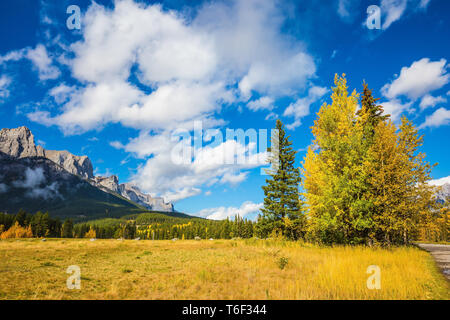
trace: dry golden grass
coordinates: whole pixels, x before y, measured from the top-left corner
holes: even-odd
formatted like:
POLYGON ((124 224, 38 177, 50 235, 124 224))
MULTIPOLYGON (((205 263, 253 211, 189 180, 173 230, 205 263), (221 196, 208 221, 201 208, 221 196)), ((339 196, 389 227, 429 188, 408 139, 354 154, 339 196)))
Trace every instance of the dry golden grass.
POLYGON ((449 299, 449 284, 439 272, 430 255, 424 251, 414 248, 374 249, 362 247, 345 247, 323 248, 306 244, 257 240, 173 241, 96 240, 92 242, 86 239, 54 240, 23 239, 0 241, 0 299, 449 299), (69 290, 66 286, 66 268, 71 265, 78 265, 81 269, 81 290, 69 290), (366 283, 368 276, 365 271, 369 265, 378 265, 381 269, 381 290, 368 290, 366 283), (288 264, 280 270, 280 258, 287 258, 288 264))

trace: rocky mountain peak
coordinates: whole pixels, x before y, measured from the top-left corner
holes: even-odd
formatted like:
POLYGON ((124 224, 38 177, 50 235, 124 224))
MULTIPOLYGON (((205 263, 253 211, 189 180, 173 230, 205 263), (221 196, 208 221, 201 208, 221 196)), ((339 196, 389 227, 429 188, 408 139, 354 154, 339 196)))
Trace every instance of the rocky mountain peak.
POLYGON ((87 156, 76 156, 71 153, 67 151, 44 150, 45 157, 60 165, 65 168, 69 172, 81 176, 85 178, 94 178, 93 172, 93 168, 92 164, 90 160, 87 156))
POLYGON ((119 185, 119 181, 118 177, 114 175, 108 177, 94 176, 92 163, 87 156, 77 156, 67 151, 46 150, 40 146, 36 146, 33 135, 29 129, 25 126, 13 129, 4 129, 0 130, 0 155, 5 154, 17 159, 22 158, 31 158, 42 157, 47 159, 58 165, 61 169, 85 179, 92 185, 104 191, 116 193, 150 210, 172 212, 174 211, 172 204, 165 202, 163 198, 159 197, 153 197, 140 191, 138 187, 133 184, 129 183, 119 185))
POLYGON ((67 151, 62 151, 46 150, 40 146, 36 146, 34 137, 29 128, 24 126, 16 128, 0 130, 0 151, 14 158, 40 157, 44 157, 63 167, 68 172, 87 178, 93 178, 93 167, 90 159, 86 156, 76 156, 67 151))
POLYGON ((440 186, 438 191, 436 193, 437 202, 444 203, 448 197, 450 197, 450 183, 446 183, 441 186, 440 186))
POLYGON ((160 211, 173 212, 174 210, 173 204, 169 203, 166 203, 162 197, 152 197, 151 195, 143 193, 137 186, 131 183, 125 183, 119 185, 119 193, 126 198, 141 205, 150 210, 160 211))
POLYGON ((36 157, 40 157, 44 156, 44 149, 40 146, 36 146, 33 135, 27 127, 23 126, 17 128, 9 129, 7 128, 0 130, 0 151, 9 155, 16 158, 36 157))
POLYGON ((116 193, 120 194, 118 177, 115 175, 114 175, 107 177, 97 176, 92 179, 91 182, 94 186, 96 186, 100 188, 105 188, 116 193))

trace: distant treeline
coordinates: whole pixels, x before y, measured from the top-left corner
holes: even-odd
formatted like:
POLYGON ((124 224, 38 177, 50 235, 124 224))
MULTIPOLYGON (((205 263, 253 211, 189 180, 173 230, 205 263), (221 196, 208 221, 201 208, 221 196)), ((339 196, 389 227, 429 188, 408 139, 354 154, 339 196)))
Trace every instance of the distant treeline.
POLYGON ((164 240, 177 238, 182 239, 193 239, 198 238, 205 239, 212 238, 216 239, 249 238, 255 236, 254 222, 237 216, 232 220, 228 219, 219 221, 196 218, 181 218, 155 213, 145 213, 137 215, 130 215, 119 219, 109 218, 74 224, 70 218, 62 222, 57 218, 53 220, 48 213, 37 212, 33 215, 21 210, 16 214, 0 213, 0 239, 11 238, 44 237, 65 238, 95 238, 104 239, 115 238, 132 239, 136 238, 145 239, 164 240))
POLYGON ((52 219, 48 213, 38 212, 34 215, 27 213, 23 210, 19 210, 18 214, 12 214, 0 213, 0 239, 23 237, 60 237, 63 227, 63 225, 59 219, 52 219))

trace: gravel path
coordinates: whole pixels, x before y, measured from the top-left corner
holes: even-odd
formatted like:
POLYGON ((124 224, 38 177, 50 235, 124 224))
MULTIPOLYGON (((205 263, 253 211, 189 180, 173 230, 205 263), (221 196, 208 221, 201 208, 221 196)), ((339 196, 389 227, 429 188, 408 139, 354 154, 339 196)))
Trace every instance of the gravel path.
POLYGON ((449 281, 450 279, 450 245, 438 244, 424 244, 420 243, 422 244, 417 244, 420 248, 424 249, 431 253, 431 254, 434 258, 441 269, 443 273, 447 278, 449 281))

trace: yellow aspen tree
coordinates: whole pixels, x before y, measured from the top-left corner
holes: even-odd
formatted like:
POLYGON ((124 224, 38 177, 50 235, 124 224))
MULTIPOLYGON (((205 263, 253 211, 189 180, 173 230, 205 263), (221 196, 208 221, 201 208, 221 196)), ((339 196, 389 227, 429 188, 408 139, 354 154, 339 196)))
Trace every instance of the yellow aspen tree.
POLYGON ((310 234, 315 238, 323 242, 355 243, 364 240, 360 237, 370 226, 370 222, 367 218, 366 201, 361 194, 362 162, 364 152, 362 143, 363 135, 363 125, 357 122, 356 114, 359 96, 355 91, 349 96, 345 74, 341 77, 335 76, 333 92, 331 96, 332 104, 324 103, 317 114, 312 131, 315 138, 304 159, 302 173, 304 177, 302 185, 306 192, 304 194, 310 234))

